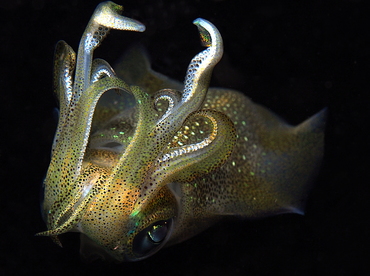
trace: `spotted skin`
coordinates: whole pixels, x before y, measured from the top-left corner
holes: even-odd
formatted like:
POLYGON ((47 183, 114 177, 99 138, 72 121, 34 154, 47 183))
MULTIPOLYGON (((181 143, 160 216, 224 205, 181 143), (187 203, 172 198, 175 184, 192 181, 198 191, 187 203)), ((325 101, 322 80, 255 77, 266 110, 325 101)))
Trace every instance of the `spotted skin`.
POLYGON ((127 54, 115 72, 106 61, 92 58, 94 49, 98 47, 110 28, 143 32, 145 28, 140 22, 121 16, 122 7, 111 2, 104 2, 97 7, 82 37, 77 56, 69 45, 63 41, 57 43, 54 68, 54 86, 60 105, 60 117, 53 145, 50 165, 44 183, 43 213, 48 230, 37 235, 50 236, 60 245, 58 235, 71 231, 82 232, 81 253, 88 258, 95 254, 103 258, 113 258, 119 261, 137 261, 153 255, 164 246, 178 243, 191 237, 226 216, 254 218, 289 212, 302 213, 307 194, 323 154, 325 111, 320 112, 296 127, 288 125, 267 109, 254 103, 241 93, 232 90, 208 88, 213 68, 222 57, 223 49, 222 39, 216 27, 206 20, 198 18, 193 22, 198 28, 202 43, 206 48, 191 60, 183 85, 152 70, 145 54, 136 48, 127 54))

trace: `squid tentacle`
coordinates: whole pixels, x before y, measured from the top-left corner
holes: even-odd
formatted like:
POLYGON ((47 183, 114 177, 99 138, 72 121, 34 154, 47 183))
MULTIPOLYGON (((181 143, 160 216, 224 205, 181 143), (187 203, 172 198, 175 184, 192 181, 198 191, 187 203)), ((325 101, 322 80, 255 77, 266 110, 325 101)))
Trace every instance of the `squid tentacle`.
MULTIPOLYGON (((172 90, 165 90, 156 94, 154 104, 155 109, 159 100, 164 100, 168 102, 168 106, 166 111, 162 117, 158 120, 153 119, 153 109, 152 105, 148 105, 145 100, 139 103, 139 111, 140 117, 134 137, 117 164, 114 170, 114 181, 120 182, 122 179, 131 186, 141 187, 140 195, 136 201, 136 206, 142 203, 147 202, 155 195, 154 191, 167 183, 167 177, 159 177, 151 175, 158 169, 156 165, 163 151, 187 118, 191 113, 197 111, 203 102, 207 92, 211 73, 214 67, 221 58, 223 50, 222 38, 217 29, 214 25, 207 21, 199 18, 193 22, 198 27, 201 37, 202 44, 209 47, 194 57, 189 66, 184 89, 181 98, 177 96, 176 92, 172 90), (142 187, 142 183, 149 181, 152 193, 149 196, 146 192, 147 186, 142 187), (154 139, 155 143, 149 142, 154 139), (147 150, 142 151, 143 147, 147 150)), ((165 164, 171 164, 175 170, 180 171, 187 168, 184 163, 174 158, 169 158, 172 163, 160 162, 161 171, 165 164)), ((210 148, 221 149, 215 141, 207 140, 204 144, 192 147, 192 152, 203 153, 202 147, 206 145, 210 148)), ((220 119, 220 116, 215 114, 211 115, 206 112, 201 114, 210 119, 215 126, 219 125, 214 117, 224 121, 227 119, 220 119)), ((232 127, 230 126, 228 132, 224 131, 221 133, 229 133, 232 137, 232 127)), ((218 141, 218 135, 214 134, 218 141)), ((232 142, 232 138, 226 135, 232 142)), ((229 125, 226 123, 220 125, 229 125)))
POLYGON ((181 92, 178 91, 173 89, 164 89, 157 91, 154 97, 154 106, 157 111, 159 111, 159 103, 162 99, 168 102, 168 106, 165 112, 158 121, 158 123, 157 124, 167 118, 172 112, 174 108, 178 105, 181 100, 181 92))
POLYGON ((52 205, 58 205, 63 200, 68 202, 66 207, 57 209, 58 212, 49 214, 48 219, 48 228, 49 230, 35 234, 38 236, 56 236, 72 230, 81 219, 86 209, 101 189, 106 173, 100 169, 93 166, 90 166, 93 168, 87 168, 85 173, 81 175, 77 185, 71 194, 74 198, 67 200, 65 198, 57 201, 52 205), (91 170, 95 170, 95 173, 91 174, 91 170), (87 182, 83 182, 84 179, 87 182), (85 183, 89 183, 89 186, 85 183))
POLYGON ((199 110, 189 115, 184 124, 185 126, 197 117, 203 117, 209 120, 212 125, 212 130, 208 137, 197 143, 181 146, 183 147, 172 148, 165 150, 163 154, 160 154, 154 162, 153 168, 147 176, 145 181, 150 184, 141 188, 140 195, 135 205, 134 214, 146 203, 150 201, 160 187, 175 181, 179 181, 183 182, 192 180, 199 175, 209 173, 223 164, 230 155, 236 143, 236 132, 235 127, 231 120, 224 114, 218 111, 212 110, 199 110))
POLYGON ((130 94, 130 89, 128 85, 120 79, 112 77, 110 78, 104 78, 94 83, 90 86, 88 88, 81 97, 79 102, 69 113, 67 118, 68 124, 64 125, 64 130, 60 137, 59 142, 56 146, 56 150, 62 154, 63 158, 59 157, 58 160, 63 162, 68 174, 72 173, 76 178, 79 174, 90 132, 91 124, 95 107, 102 94, 107 91, 113 89, 118 89, 126 91, 130 94), (72 140, 74 141, 74 147, 69 147, 72 140))
MULTIPOLYGON (((111 28, 115 29, 141 32, 145 30, 144 25, 137 21, 120 15, 122 7, 112 2, 104 2, 97 7, 81 39, 76 62, 76 55, 70 46, 63 41, 58 42, 55 54, 54 71, 54 80, 55 92, 60 100, 61 113, 52 150, 52 157, 45 181, 45 198, 44 209, 65 210, 53 215, 55 219, 50 219, 49 229, 66 229, 71 227, 72 216, 68 219, 62 219, 72 207, 67 204, 69 198, 71 203, 81 196, 78 180, 80 175, 90 132, 92 120, 96 105, 102 94, 109 90, 114 89, 123 90, 131 94, 130 87, 123 81, 115 77, 113 70, 107 62, 100 60, 92 61, 92 55, 94 50, 101 42, 111 28), (54 209, 52 204, 57 204, 62 205, 54 209), (72 74, 75 68, 75 76, 73 80, 72 74)), ((84 204, 79 203, 82 209, 84 204)))
POLYGON ((116 76, 116 74, 113 69, 108 62, 102 59, 96 58, 98 59, 94 59, 92 63, 91 74, 91 84, 94 83, 100 79, 104 78, 105 77, 112 77, 116 76))
POLYGON ((145 30, 145 26, 141 23, 133 19, 125 17, 120 15, 123 9, 121 6, 109 1, 99 4, 95 10, 93 15, 86 28, 79 45, 75 79, 74 86, 74 92, 73 96, 76 102, 77 101, 85 89, 90 85, 91 67, 93 51, 98 47, 111 29, 142 32, 145 30))
POLYGON ((221 35, 215 26, 205 19, 198 18, 193 22, 198 28, 200 34, 202 45, 209 47, 196 55, 191 61, 188 68, 181 100, 176 106, 174 106, 167 116, 162 119, 153 130, 153 134, 155 135, 157 140, 167 141, 170 137, 174 135, 181 126, 189 114, 199 109, 205 98, 209 85, 210 77, 214 66, 218 63, 222 56, 223 52, 223 44, 221 35))
POLYGON ((74 51, 65 41, 62 40, 57 43, 54 55, 54 91, 59 101, 61 112, 69 105, 73 91, 73 73, 76 63, 76 55, 74 51))
MULTIPOLYGON (((58 217, 60 217, 71 208, 69 202, 73 202, 73 199, 80 198, 81 192, 80 193, 81 186, 78 181, 89 136, 92 119, 95 107, 102 94, 111 89, 118 89, 130 92, 128 85, 118 78, 112 77, 108 78, 104 78, 94 83, 85 91, 76 107, 68 115, 66 119, 66 123, 60 136, 54 151, 59 153, 58 157, 52 157, 50 167, 47 174, 46 179, 54 183, 58 190, 68 191, 69 193, 55 194, 55 190, 46 190, 48 200, 55 204, 63 204, 65 201, 64 208, 59 208, 60 214, 53 214, 55 220, 49 220, 51 224, 49 229, 54 229, 59 221, 58 217), (70 141, 74 141, 74 147, 70 147, 70 141), (73 198, 70 200, 64 200, 69 197, 73 198)), ((65 225, 72 222, 72 218, 62 225, 58 228, 60 232, 60 227, 64 229, 71 229, 71 224, 67 228, 65 225)))
POLYGON ((158 158, 156 164, 157 170, 153 177, 158 179, 157 182, 163 182, 167 178, 171 178, 171 181, 182 181, 180 182, 190 181, 201 174, 208 173, 219 166, 229 157, 236 142, 236 130, 234 125, 230 119, 224 114, 218 111, 212 110, 200 110, 191 114, 184 123, 185 126, 197 117, 203 117, 209 120, 212 125, 212 132, 200 142, 175 148, 171 148, 158 158))
POLYGON ((216 27, 210 22, 201 18, 199 18, 193 21, 193 24, 197 26, 200 36, 202 45, 208 48, 195 56, 191 61, 189 65, 185 79, 185 85, 183 93, 182 104, 189 103, 188 108, 195 110, 199 107, 203 100, 208 89, 210 79, 213 68, 220 60, 223 54, 223 43, 221 35, 216 27))
MULTIPOLYGON (((37 235, 50 236, 58 235, 69 231, 79 222, 92 199, 98 194, 101 189, 103 183, 110 182, 115 175, 114 170, 109 177, 106 177, 106 173, 102 172, 100 168, 94 170, 95 166, 91 165, 85 169, 83 174, 76 173, 76 180, 63 185, 71 185, 71 188, 65 188, 70 192, 56 200, 53 205, 63 202, 68 203, 62 208, 58 208, 58 213, 51 214, 52 218, 48 219, 48 230, 37 235), (91 185, 86 185, 87 181, 91 185), (99 176, 101 177, 94 177, 94 175, 99 176), (92 174, 91 170, 95 171, 92 174)), ((147 94, 138 89, 133 88, 131 89, 120 79, 113 77, 101 79, 91 85, 81 97, 75 111, 78 114, 73 118, 80 123, 71 125, 71 130, 65 132, 73 134, 79 133, 78 141, 84 143, 76 148, 81 149, 80 158, 73 157, 72 160, 81 161, 77 164, 71 161, 63 165, 72 169, 80 170, 89 135, 89 129, 96 104, 103 93, 112 89, 118 89, 125 90, 133 94, 139 105, 139 114, 147 114, 140 109, 150 107, 147 94)), ((80 153, 66 147, 66 158, 80 153)), ((118 171, 121 165, 118 163, 115 168, 118 171)), ((67 168, 65 173, 70 173, 67 168)), ((68 137, 65 141, 69 141, 68 137)))
POLYGON ((55 134, 52 149, 52 156, 54 151, 55 146, 58 142, 61 131, 62 132, 68 112, 68 108, 70 103, 73 91, 73 72, 75 67, 76 59, 76 55, 72 48, 64 41, 61 40, 57 43, 54 56, 54 91, 59 103, 60 112, 59 110, 60 117, 58 123, 57 129, 55 134))
MULTIPOLYGON (((170 109, 168 108, 165 114, 154 127, 149 135, 157 141, 156 148, 153 153, 159 154, 159 150, 162 149, 175 134, 190 113, 196 111, 202 105, 208 89, 210 79, 210 75, 214 67, 222 57, 223 49, 223 45, 221 36, 216 27, 206 20, 199 18, 194 21, 194 23, 200 32, 202 44, 209 47, 195 56, 190 63, 186 77, 184 90, 180 101, 175 101, 173 106, 169 105, 170 109)), ((169 96, 168 99, 173 97, 169 96)))

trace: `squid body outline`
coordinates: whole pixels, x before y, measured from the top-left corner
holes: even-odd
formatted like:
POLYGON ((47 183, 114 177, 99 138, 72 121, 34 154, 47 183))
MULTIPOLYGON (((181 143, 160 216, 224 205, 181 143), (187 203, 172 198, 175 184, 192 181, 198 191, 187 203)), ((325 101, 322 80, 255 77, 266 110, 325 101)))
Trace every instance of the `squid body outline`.
POLYGON ((119 261, 137 261, 151 256, 164 246, 175 244, 192 237, 226 216, 237 216, 251 218, 268 216, 283 213, 302 213, 308 192, 323 155, 325 116, 325 109, 297 126, 290 126, 267 109, 251 101, 244 95, 234 90, 208 87, 213 69, 223 55, 222 38, 216 27, 207 20, 199 18, 194 21, 205 49, 194 57, 189 64, 184 84, 174 81, 150 69, 147 58, 134 48, 116 72, 103 59, 93 59, 93 53, 111 29, 144 32, 145 26, 139 22, 121 15, 122 7, 112 2, 102 2, 96 9, 83 34, 77 53, 64 41, 59 41, 56 47, 54 66, 54 91, 59 101, 60 116, 52 148, 51 161, 44 183, 43 215, 48 230, 36 235, 49 236, 61 246, 58 236, 69 231, 81 232, 81 253, 87 258, 98 256, 119 261))

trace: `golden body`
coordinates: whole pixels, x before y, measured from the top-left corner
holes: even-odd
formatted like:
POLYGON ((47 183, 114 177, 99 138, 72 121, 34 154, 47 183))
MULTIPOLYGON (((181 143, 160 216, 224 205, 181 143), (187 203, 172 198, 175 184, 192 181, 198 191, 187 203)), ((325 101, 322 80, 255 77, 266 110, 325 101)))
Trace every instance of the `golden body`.
POLYGON ((308 189, 322 157, 323 149, 325 111, 321 112, 296 127, 290 126, 266 109, 254 103, 237 91, 222 89, 208 89, 209 81, 213 68, 222 57, 222 38, 215 26, 203 19, 194 20, 194 24, 198 27, 205 50, 194 57, 191 62, 183 85, 151 70, 147 58, 138 51, 132 50, 117 68, 117 76, 107 62, 99 59, 92 60, 92 52, 100 43, 110 28, 125 30, 143 31, 145 27, 140 22, 120 16, 121 7, 111 2, 104 2, 98 6, 83 35, 77 56, 65 42, 58 42, 55 58, 55 90, 60 102, 60 118, 53 148, 51 162, 45 181, 44 216, 49 230, 38 234, 50 236, 58 243, 57 235, 70 231, 82 232, 82 252, 87 256, 95 252, 104 257, 110 256, 120 261, 127 260, 131 261, 140 260, 153 254, 165 245, 173 244, 191 237, 225 216, 259 217, 288 212, 302 213, 308 189), (120 94, 114 93, 117 89, 124 92, 120 94))

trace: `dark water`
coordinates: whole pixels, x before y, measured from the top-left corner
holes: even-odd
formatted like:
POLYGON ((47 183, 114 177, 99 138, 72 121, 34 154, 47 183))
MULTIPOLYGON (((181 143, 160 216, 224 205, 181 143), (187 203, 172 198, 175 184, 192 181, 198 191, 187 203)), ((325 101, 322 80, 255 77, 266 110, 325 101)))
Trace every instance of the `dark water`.
POLYGON ((306 216, 286 215, 255 221, 238 220, 221 223, 189 241, 161 251, 151 258, 137 263, 113 264, 83 264, 78 257, 78 239, 76 234, 66 234, 62 238, 66 248, 60 249, 47 238, 34 237, 35 233, 46 230, 39 211, 39 186, 46 172, 55 124, 52 111, 56 104, 52 91, 52 60, 55 43, 61 39, 65 40, 76 50, 81 35, 98 1, 3 0, 1 4, 0 125, 1 146, 0 187, 1 205, 0 272, 5 275, 37 274, 42 275, 274 275, 368 275, 368 228, 367 224, 369 187, 367 176, 369 151, 367 134, 369 114, 368 108, 370 52, 367 12, 363 1, 309 1, 305 4, 296 2, 274 1, 265 5, 257 1, 143 1, 119 1, 125 8, 125 15, 135 18, 147 25, 145 34, 112 32, 95 54, 113 64, 130 44, 140 42, 148 49, 155 69, 176 79, 183 80, 188 62, 201 48, 196 28, 190 23, 197 17, 207 18, 217 26, 224 39, 225 52, 223 60, 214 71, 212 85, 233 88, 244 92, 255 101, 268 107, 292 123, 299 123, 324 107, 329 108, 324 162, 308 204, 306 216))

